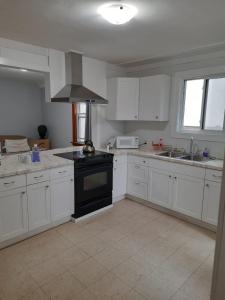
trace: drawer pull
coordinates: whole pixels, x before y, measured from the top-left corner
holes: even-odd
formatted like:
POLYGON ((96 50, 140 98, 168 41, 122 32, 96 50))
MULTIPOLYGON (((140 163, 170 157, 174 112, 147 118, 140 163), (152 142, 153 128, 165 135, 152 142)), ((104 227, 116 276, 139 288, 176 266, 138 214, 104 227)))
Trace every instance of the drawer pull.
POLYGON ((172 175, 169 175, 169 178, 172 178, 172 175))
POLYGON ((176 180, 177 178, 175 175, 174 179, 176 180))
POLYGON ((71 179, 69 180, 72 182, 75 180, 71 179))
POLYGON ((136 185, 140 185, 142 183, 138 182, 135 182, 136 185))
POLYGON ((146 163, 145 159, 144 161, 143 159, 143 163, 146 163))
POLYGON ((136 165, 135 166, 136 169, 140 169, 140 166, 136 165))
POLYGON ((211 175, 215 178, 222 178, 222 175, 219 175, 213 174, 211 175))
POLYGON ((43 175, 39 175, 41 176, 35 176, 34 179, 38 179, 43 178, 43 175))
POLYGON ((61 171, 59 171, 58 174, 62 174, 68 172, 65 170, 61 171))
POLYGON ((204 185, 208 188, 209 188, 209 184, 204 185))
POLYGON ((15 181, 10 181, 12 182, 5 182, 4 185, 8 185, 15 184, 15 181))
POLYGON ((27 192, 23 191, 21 192, 21 196, 25 195, 25 193, 27 192))

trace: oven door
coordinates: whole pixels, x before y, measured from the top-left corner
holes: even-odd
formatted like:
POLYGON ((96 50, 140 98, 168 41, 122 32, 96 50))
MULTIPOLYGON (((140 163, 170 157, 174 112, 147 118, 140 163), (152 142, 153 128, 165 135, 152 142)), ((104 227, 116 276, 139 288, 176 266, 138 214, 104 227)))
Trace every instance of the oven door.
POLYGON ((112 164, 110 163, 108 164, 86 166, 85 168, 79 169, 75 173, 75 199, 76 203, 80 203, 93 198, 99 197, 108 193, 112 192, 112 164))

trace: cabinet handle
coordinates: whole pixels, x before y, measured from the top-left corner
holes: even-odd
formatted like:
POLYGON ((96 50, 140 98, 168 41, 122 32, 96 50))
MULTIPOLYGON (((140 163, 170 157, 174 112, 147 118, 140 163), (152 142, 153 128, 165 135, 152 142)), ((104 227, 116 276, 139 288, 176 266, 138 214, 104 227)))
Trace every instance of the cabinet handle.
POLYGON ((71 179, 69 180, 72 182, 75 180, 71 179))
POLYGON ((222 175, 219 175, 213 174, 211 175, 215 178, 222 178, 222 175))
POLYGON ((172 178, 171 174, 170 176, 169 174, 169 178, 172 178))
POLYGON ((61 171, 59 171, 58 174, 62 174, 68 172, 65 170, 61 171))
POLYGON ((145 159, 144 161, 143 159, 143 163, 146 163, 145 159))
POLYGON ((15 181, 10 181, 12 182, 5 182, 4 185, 8 185, 15 184, 15 181))
POLYGON ((117 159, 114 159, 115 162, 117 162, 117 159))
POLYGON ((159 119, 159 116, 156 116, 155 119, 159 119))
POLYGON ((43 175, 39 175, 41 176, 35 176, 34 179, 38 179, 43 177, 43 175))
POLYGON ((204 185, 208 188, 209 188, 209 184, 204 185))
POLYGON ((135 115, 134 118, 137 119, 137 115, 135 115))
POLYGON ((135 182, 136 185, 139 185, 141 183, 139 182, 135 182))
POLYGON ((25 193, 27 192, 23 191, 21 192, 21 196, 25 195, 25 193))
POLYGON ((47 189, 48 187, 49 189, 49 185, 48 185, 44 187, 47 189))
POLYGON ((174 179, 176 180, 177 178, 175 175, 174 179))
POLYGON ((140 169, 140 166, 136 165, 135 166, 136 169, 140 169))

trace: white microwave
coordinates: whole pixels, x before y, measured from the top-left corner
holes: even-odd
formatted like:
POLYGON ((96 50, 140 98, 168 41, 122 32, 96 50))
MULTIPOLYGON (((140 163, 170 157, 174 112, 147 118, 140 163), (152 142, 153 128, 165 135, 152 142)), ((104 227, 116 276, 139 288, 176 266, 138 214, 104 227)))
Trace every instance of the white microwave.
POLYGON ((139 138, 136 136, 120 136, 116 137, 116 148, 120 149, 124 148, 122 149, 134 149, 139 148, 139 138))

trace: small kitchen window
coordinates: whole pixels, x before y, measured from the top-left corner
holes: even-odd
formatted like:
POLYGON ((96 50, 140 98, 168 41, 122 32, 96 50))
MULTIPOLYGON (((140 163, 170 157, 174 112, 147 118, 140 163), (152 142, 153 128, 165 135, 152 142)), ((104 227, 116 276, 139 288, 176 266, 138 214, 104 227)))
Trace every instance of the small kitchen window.
POLYGON ((73 104, 72 109, 72 115, 73 133, 73 145, 79 145, 84 144, 85 140, 85 131, 87 112, 86 103, 76 103, 78 104, 73 104))
POLYGON ((224 132, 225 123, 224 119, 225 111, 225 76, 221 77, 213 77, 193 79, 189 79, 184 81, 183 99, 183 105, 181 123, 181 131, 186 131, 195 133, 198 132, 208 132, 216 134, 224 132))

